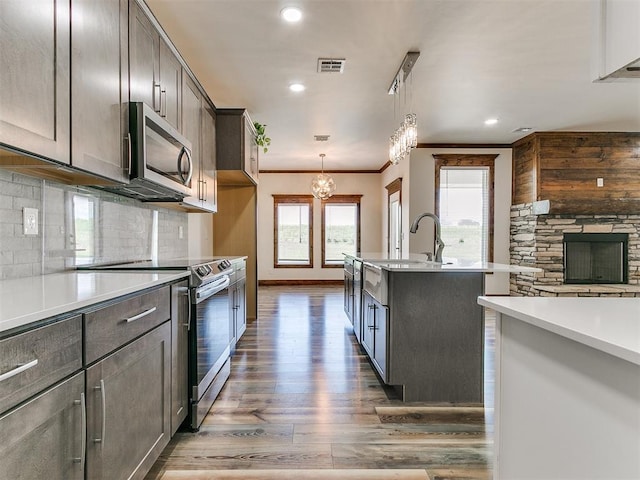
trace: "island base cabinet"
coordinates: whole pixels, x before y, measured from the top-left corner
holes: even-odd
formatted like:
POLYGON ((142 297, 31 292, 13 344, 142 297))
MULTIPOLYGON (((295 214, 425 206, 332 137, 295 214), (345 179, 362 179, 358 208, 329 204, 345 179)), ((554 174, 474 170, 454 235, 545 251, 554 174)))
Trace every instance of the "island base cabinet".
POLYGON ((84 385, 84 373, 79 373, 37 396, 6 414, 0 417, 0 431, 2 435, 0 446, 0 480, 80 480, 84 478, 84 428, 83 421, 85 409, 84 385))
POLYGON ((171 363, 171 323, 167 322, 87 369, 86 391, 87 399, 87 478, 94 480, 101 479, 110 480, 143 478, 170 439, 170 413, 171 391, 170 381, 171 363))
POLYGON ((389 309, 377 301, 369 294, 365 292, 363 295, 363 326, 362 343, 376 369, 385 383, 388 383, 387 368, 387 351, 388 347, 387 336, 389 316, 389 309))

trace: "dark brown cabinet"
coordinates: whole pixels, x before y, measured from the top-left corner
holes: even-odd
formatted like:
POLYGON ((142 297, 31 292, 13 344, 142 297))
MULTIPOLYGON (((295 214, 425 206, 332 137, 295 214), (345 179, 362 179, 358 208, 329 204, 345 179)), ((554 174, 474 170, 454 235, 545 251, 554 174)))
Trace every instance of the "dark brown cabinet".
POLYGON ((170 415, 171 329, 169 321, 93 365, 86 370, 87 424, 87 478, 108 480, 143 478, 170 439, 170 415))
POLYGON ((84 420, 85 416, 84 371, 45 391, 0 417, 0 431, 2 435, 0 446, 0 480, 34 480, 38 479, 57 480, 83 480, 84 474, 86 444, 84 420))
POLYGON ((73 93, 71 100, 71 127, 72 133, 71 150, 72 166, 118 182, 128 183, 129 173, 127 136, 128 132, 128 112, 127 103, 129 98, 128 85, 128 0, 71 0, 71 32, 72 36, 71 55, 71 89, 73 93))
POLYGON ((215 113, 193 79, 183 70, 182 117, 182 127, 183 135, 192 142, 192 156, 193 166, 192 189, 196 192, 195 196, 183 198, 183 205, 207 212, 215 212, 217 207, 216 158, 215 144, 216 140, 216 134, 215 113))
POLYGON ((41 1, 35 4, 21 0, 2 0, 0 7, 0 143, 23 151, 30 152, 66 164, 70 164, 70 44, 69 3, 58 0, 41 1))
POLYGON ((181 130, 180 114, 182 71, 182 65, 140 4, 136 1, 131 1, 129 38, 130 66, 130 100, 134 102, 140 101, 145 103, 178 130, 181 130))
POLYGON ((171 349, 171 433, 174 434, 187 416, 189 396, 188 359, 188 338, 190 326, 190 305, 188 282, 184 281, 171 286, 171 299, 172 319, 171 323, 172 333, 171 340, 172 344, 171 349))
POLYGON ((237 184, 257 184, 259 168, 258 161, 258 147, 255 139, 256 135, 251 119, 245 109, 217 109, 217 128, 219 141, 217 143, 217 165, 219 182, 230 185, 237 184))

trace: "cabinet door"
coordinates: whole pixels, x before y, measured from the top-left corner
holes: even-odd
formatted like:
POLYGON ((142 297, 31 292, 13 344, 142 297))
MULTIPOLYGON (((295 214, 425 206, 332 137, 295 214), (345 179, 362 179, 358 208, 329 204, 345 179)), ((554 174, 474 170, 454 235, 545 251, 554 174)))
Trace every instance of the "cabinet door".
POLYGON ((171 391, 171 434, 175 433, 186 417, 188 412, 188 387, 189 383, 188 374, 188 336, 190 325, 190 318, 191 308, 189 296, 188 282, 186 281, 171 286, 172 332, 171 391))
POLYGON ((35 397, 9 413, 0 417, 0 430, 2 437, 0 444, 0 480, 80 480, 84 478, 84 467, 85 427, 83 420, 85 411, 84 394, 84 372, 78 374, 35 397))
POLYGON ((70 135, 69 60, 70 44, 69 3, 59 0, 1 0, 0 5, 0 101, 0 143, 68 164, 70 160, 69 149, 70 135))
POLYGON ((205 105, 202 111, 202 144, 201 167, 201 176, 200 181, 202 196, 202 203, 203 207, 210 211, 215 212, 217 209, 217 192, 216 169, 216 145, 215 114, 213 110, 209 105, 205 105))
POLYGON ((87 478, 113 480, 144 477, 170 439, 171 359, 171 322, 165 323, 87 369, 86 395, 87 399, 87 478))
POLYGON ((154 109, 158 113, 160 113, 159 47, 160 39, 159 34, 152 23, 135 0, 131 2, 129 46, 130 56, 130 101, 135 102, 143 102, 154 109))
POLYGON ((129 97, 128 86, 128 0, 71 0, 72 22, 71 87, 73 92, 71 106, 72 132, 72 165, 79 168, 119 182, 128 182, 128 167, 125 163, 125 150, 128 121, 126 103, 129 97))
POLYGON ((374 315, 374 325, 373 329, 374 335, 374 339, 373 360, 383 380, 386 382, 387 380, 386 374, 387 370, 387 348, 388 314, 388 308, 382 305, 378 302, 374 302, 375 308, 373 309, 374 315))
POLYGON ((176 129, 180 131, 180 117, 181 95, 182 73, 182 65, 170 49, 164 40, 160 39, 159 61, 160 87, 160 115, 164 118, 176 129))
POLYGON ((370 357, 373 357, 374 337, 375 313, 376 302, 368 293, 364 292, 363 295, 363 321, 362 344, 370 357))
POLYGON ((235 324, 236 332, 236 342, 238 342, 244 333, 246 329, 246 279, 243 278, 237 282, 236 305, 236 320, 235 324))
POLYGON ((192 187, 197 196, 193 196, 184 198, 183 203, 196 206, 201 206, 202 202, 203 194, 202 182, 200 181, 201 159, 201 151, 200 147, 201 143, 202 117, 202 101, 200 92, 191 78, 183 70, 182 107, 182 132, 185 137, 192 142, 192 150, 193 176, 191 182, 192 187))
POLYGON ((244 162, 245 160, 244 171, 255 181, 256 185, 258 181, 258 156, 259 148, 255 139, 255 131, 253 126, 247 116, 245 114, 244 137, 244 162))

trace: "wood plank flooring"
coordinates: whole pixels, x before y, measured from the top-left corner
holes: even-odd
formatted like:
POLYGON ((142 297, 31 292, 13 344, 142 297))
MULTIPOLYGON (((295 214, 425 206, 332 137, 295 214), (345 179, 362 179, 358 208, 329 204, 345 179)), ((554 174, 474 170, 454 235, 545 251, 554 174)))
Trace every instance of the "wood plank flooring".
MULTIPOLYGON (((492 411, 481 407, 403 403, 393 396, 393 392, 382 387, 367 359, 356 342, 343 310, 342 286, 273 287, 260 287, 258 294, 258 320, 249 325, 233 356, 231 376, 198 433, 178 432, 146 478, 150 480, 303 480, 308 479, 383 480, 486 480, 491 478, 492 411)), ((494 324, 489 318, 486 323, 485 404, 492 405, 494 324)))

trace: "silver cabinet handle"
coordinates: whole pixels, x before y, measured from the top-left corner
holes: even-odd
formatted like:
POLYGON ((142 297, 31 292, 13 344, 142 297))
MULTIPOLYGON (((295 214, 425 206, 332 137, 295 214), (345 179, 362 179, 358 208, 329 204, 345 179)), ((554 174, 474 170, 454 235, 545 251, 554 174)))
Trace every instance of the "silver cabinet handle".
POLYGON ((27 363, 18 365, 17 367, 1 375, 0 376, 0 382, 6 380, 27 370, 37 365, 38 363, 38 359, 35 359, 27 363))
POLYGON ((167 114, 166 101, 166 89, 161 89, 160 94, 160 116, 164 118, 166 118, 167 114))
POLYGON ((203 192, 203 198, 202 200, 206 202, 208 197, 208 188, 207 181, 205 180, 203 180, 204 187, 203 192))
POLYGON ((154 107, 155 112, 159 114, 161 113, 161 87, 160 83, 155 83, 154 81, 154 91, 153 95, 154 107))
POLYGON ((100 386, 94 386, 94 390, 101 390, 102 414, 101 438, 94 438, 93 441, 95 443, 101 443, 101 448, 103 448, 105 440, 106 420, 106 393, 105 388, 104 379, 100 379, 100 386))
POLYGON ((125 136, 125 140, 127 144, 127 172, 130 176, 131 175, 132 165, 132 150, 131 135, 128 131, 126 138, 125 136))
POLYGON ((86 440, 87 418, 86 405, 86 401, 84 391, 80 395, 80 400, 74 401, 74 404, 81 406, 81 454, 80 458, 74 458, 73 461, 75 463, 80 463, 82 467, 84 466, 86 457, 86 446, 87 448, 86 440))
POLYGON ((149 309, 132 317, 130 317, 125 319, 126 323, 130 323, 140 319, 148 315, 149 315, 157 310, 157 307, 153 307, 149 309))
POLYGON ((190 321, 192 310, 190 294, 189 288, 180 289, 184 291, 183 295, 187 297, 188 313, 187 320, 186 318, 186 323, 183 323, 183 327, 186 327, 188 331, 189 329, 190 331, 190 321))

